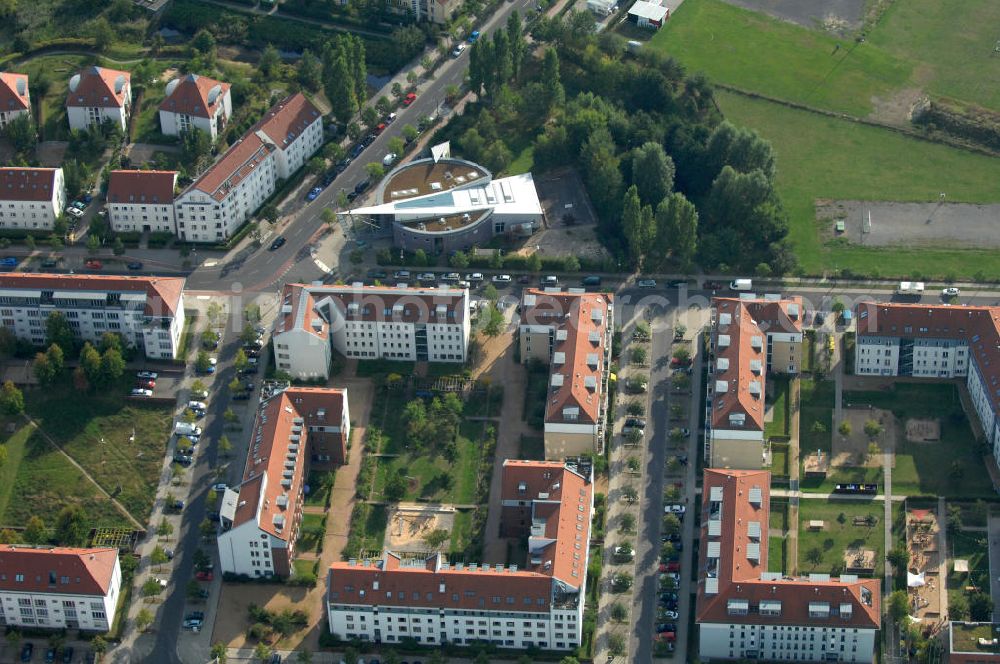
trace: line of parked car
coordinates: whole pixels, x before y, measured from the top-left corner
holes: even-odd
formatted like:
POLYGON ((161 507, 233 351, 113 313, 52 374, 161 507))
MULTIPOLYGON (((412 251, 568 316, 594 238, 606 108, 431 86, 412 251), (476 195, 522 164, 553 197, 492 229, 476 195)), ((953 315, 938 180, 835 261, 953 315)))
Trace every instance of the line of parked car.
MULTIPOLYGON (((75 650, 73 646, 63 646, 58 648, 49 646, 46 650, 44 656, 44 662, 47 664, 54 664, 57 660, 65 664, 71 664, 74 662, 75 650)), ((31 642, 26 642, 22 644, 19 655, 20 662, 26 663, 32 661, 34 653, 34 644, 31 642)), ((96 657, 94 652, 87 651, 81 661, 87 664, 94 664, 96 657)))

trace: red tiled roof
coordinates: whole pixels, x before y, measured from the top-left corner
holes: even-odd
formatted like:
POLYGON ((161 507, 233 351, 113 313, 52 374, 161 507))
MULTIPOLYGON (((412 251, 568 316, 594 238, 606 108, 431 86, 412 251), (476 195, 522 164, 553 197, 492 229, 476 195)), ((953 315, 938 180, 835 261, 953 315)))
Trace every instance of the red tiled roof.
POLYGON ((603 372, 605 368, 605 345, 613 303, 613 295, 600 293, 547 292, 539 289, 526 289, 522 297, 521 324, 549 326, 565 332, 565 339, 560 340, 557 333, 552 353, 562 353, 563 363, 552 362, 551 375, 562 375, 562 385, 555 389, 550 379, 550 390, 546 407, 545 422, 568 422, 594 424, 599 422, 602 400, 603 372), (564 408, 578 408, 578 418, 571 420, 564 419, 564 408), (591 388, 585 384, 589 376, 595 386, 591 388), (596 365, 589 362, 596 357, 596 365), (594 319, 595 312, 600 318, 594 319))
POLYGON ((261 130, 274 142, 277 147, 283 150, 309 127, 314 122, 322 116, 319 110, 301 93, 296 93, 286 98, 273 107, 268 112, 250 131, 261 130))
POLYGON ((0 273, 0 288, 42 290, 133 292, 144 291, 147 297, 144 314, 151 316, 173 316, 179 308, 185 280, 181 278, 166 277, 127 276, 30 273, 0 273))
POLYGON ((233 528, 255 519, 259 528, 277 538, 288 541, 294 534, 292 523, 304 483, 305 460, 309 452, 307 448, 308 427, 323 422, 337 426, 341 425, 345 391, 339 389, 292 387, 267 400, 258 411, 251 433, 250 447, 243 474, 244 481, 239 488, 239 500, 233 522, 233 528), (291 444, 299 444, 293 468, 286 468, 291 444), (279 530, 275 525, 274 518, 284 514, 285 525, 279 530), (287 496, 287 505, 278 505, 278 498, 283 495, 287 496), (284 479, 290 480, 290 487, 281 486, 284 479), (321 409, 327 410, 322 419, 318 416, 321 409), (291 436, 298 436, 298 443, 292 443, 291 436), (260 491, 266 491, 262 503, 260 491), (265 488, 263 480, 265 472, 267 479, 265 488))
POLYGON ((72 77, 66 103, 67 107, 89 107, 115 108, 124 106, 126 98, 126 90, 129 86, 131 73, 94 66, 85 69, 72 77), (73 84, 74 80, 78 81, 74 88, 73 84))
POLYGON ((0 72, 0 112, 23 110, 29 110, 29 100, 28 75, 10 72, 0 72))
POLYGON ((9 201, 51 201, 53 197, 53 188, 55 184, 55 176, 57 169, 53 168, 4 167, 0 169, 0 200, 9 201))
POLYGON ((699 577, 696 615, 699 623, 832 626, 876 629, 880 626, 879 580, 847 577, 843 580, 778 577, 761 577, 767 570, 770 493, 770 473, 766 471, 705 469, 702 496, 701 543, 699 557, 699 577), (781 601, 780 616, 762 615, 757 609, 763 600, 781 601), (810 616, 810 603, 827 602, 831 610, 829 618, 810 616), (730 615, 729 600, 745 600, 752 609, 744 615, 730 615), (713 577, 709 576, 709 549, 713 543, 720 545, 713 577), (720 522, 719 536, 709 534, 710 521, 720 522), (750 535, 750 523, 755 523, 760 530, 759 538, 750 535), (748 555, 753 544, 760 548, 756 560, 748 555), (850 615, 846 617, 840 613, 840 605, 850 605, 850 615), (717 592, 707 592, 709 580, 717 585, 717 592), (751 492, 761 495, 759 502, 751 502, 751 492), (717 497, 721 492, 721 504, 712 499, 717 497))
POLYGON ((140 170, 115 170, 110 173, 107 195, 107 199, 110 203, 127 204, 171 204, 174 196, 174 187, 176 183, 178 173, 174 171, 140 170))
POLYGON ((117 548, 103 548, 33 547, 22 545, 1 545, 0 550, 0 590, 13 592, 46 593, 103 596, 108 594, 118 556, 117 548))
POLYGON ((444 562, 440 553, 422 561, 402 561, 394 553, 386 552, 380 561, 334 562, 329 567, 327 582, 327 598, 330 603, 372 606, 399 606, 454 609, 532 612, 547 613, 551 607, 552 577, 535 572, 483 566, 457 568, 444 562))
POLYGON ((1000 307, 980 306, 956 306, 865 302, 855 306, 855 317, 858 336, 881 336, 923 339, 943 338, 961 340, 968 345, 970 353, 974 358, 995 412, 1000 412, 1000 307))
POLYGON ((174 83, 174 88, 161 104, 158 110, 206 118, 210 118, 214 116, 223 102, 226 93, 230 88, 230 84, 195 74, 190 74, 171 82, 168 87, 174 83), (210 95, 217 85, 218 91, 210 95))
POLYGON ((272 147, 264 142, 254 132, 248 132, 228 149, 225 154, 202 174, 190 187, 210 195, 217 201, 221 201, 273 151, 272 147))
POLYGON ((737 300, 717 298, 713 300, 713 307, 717 312, 717 322, 712 332, 714 346, 713 371, 709 376, 712 386, 712 428, 725 430, 733 427, 730 422, 730 415, 745 414, 745 421, 741 429, 747 430, 762 431, 764 427, 764 406, 766 375, 766 336, 750 314, 745 304, 737 300), (725 393, 715 391, 721 380, 728 385, 725 393), (718 368, 720 359, 728 362, 728 368, 723 370, 718 368), (720 323, 725 313, 731 316, 731 321, 727 324, 720 323), (759 370, 755 372, 750 366, 753 361, 759 362, 759 370), (760 390, 755 394, 751 393, 751 383, 760 390), (760 342, 759 347, 755 347, 756 340, 760 342))
POLYGON ((529 539, 529 550, 537 540, 553 540, 550 544, 529 552, 527 570, 551 575, 569 586, 579 588, 586 577, 585 563, 589 541, 593 487, 590 481, 561 462, 545 461, 525 461, 506 459, 503 464, 501 483, 501 499, 505 501, 532 501, 532 516, 535 521, 543 521, 545 526, 543 537, 529 539), (541 561, 536 564, 530 563, 533 558, 541 561))

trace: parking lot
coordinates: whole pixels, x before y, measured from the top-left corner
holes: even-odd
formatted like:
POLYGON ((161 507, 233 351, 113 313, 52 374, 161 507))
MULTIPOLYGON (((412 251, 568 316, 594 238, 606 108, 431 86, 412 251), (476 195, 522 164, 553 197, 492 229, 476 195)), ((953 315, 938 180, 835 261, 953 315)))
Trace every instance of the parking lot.
POLYGON ((535 182, 545 219, 545 226, 528 240, 527 244, 536 249, 544 256, 573 255, 595 259, 606 257, 607 253, 596 237, 596 220, 584 187, 576 171, 565 169, 544 178, 537 178, 535 182))

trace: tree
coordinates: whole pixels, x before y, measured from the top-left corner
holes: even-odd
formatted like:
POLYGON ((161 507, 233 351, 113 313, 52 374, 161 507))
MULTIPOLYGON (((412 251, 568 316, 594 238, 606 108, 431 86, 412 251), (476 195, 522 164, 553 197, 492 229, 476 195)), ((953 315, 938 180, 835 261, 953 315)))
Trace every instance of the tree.
POLYGON ((373 129, 378 124, 380 120, 378 112, 371 106, 365 106, 361 112, 361 119, 363 124, 369 129, 373 129))
POLYGON ((665 152, 662 146, 658 143, 650 141, 635 149, 632 154, 631 164, 632 174, 632 181, 638 189, 640 199, 644 205, 656 206, 672 192, 674 183, 675 169, 673 161, 665 152))
POLYGON ((493 283, 488 283, 483 290, 483 297, 489 302, 495 303, 498 299, 499 295, 497 290, 493 283))
POLYGON ((350 120, 355 110, 357 103, 353 82, 347 62, 342 52, 331 50, 324 53, 324 87, 327 98, 331 101, 332 112, 339 123, 344 124, 350 120))
POLYGON ((622 497, 626 502, 634 504, 638 499, 638 493, 636 489, 631 486, 626 486, 622 491, 622 497))
POLYGON ((219 642, 212 645, 210 652, 210 656, 213 657, 217 664, 226 664, 227 658, 227 644, 219 642))
POLYGON ((400 157, 404 154, 405 144, 401 137, 394 137, 389 140, 387 145, 389 152, 395 154, 400 157))
POLYGON ((769 179, 773 179, 775 172, 775 160, 772 147, 769 142, 763 139, 751 129, 735 126, 725 120, 715 128, 706 145, 706 157, 712 173, 719 173, 726 165, 740 173, 748 173, 757 170, 769 179))
POLYGON ((114 43, 115 36, 115 32, 106 18, 102 16, 93 21, 91 28, 91 32, 95 43, 95 47, 100 51, 105 51, 108 47, 114 43))
POLYGON ((815 566, 822 562, 822 550, 818 547, 813 546, 806 553, 806 560, 815 566))
POLYGON ((181 142, 181 160, 192 176, 200 173, 207 164, 212 151, 212 143, 211 136, 206 132, 195 129, 189 129, 181 132, 180 136, 181 142))
POLYGON ((385 498, 391 502, 396 502, 403 498, 408 487, 406 478, 403 474, 402 469, 396 471, 388 481, 385 487, 384 492, 385 498))
POLYGON ((309 174, 318 175, 324 172, 326 168, 325 160, 320 155, 312 158, 307 162, 306 169, 309 174))
POLYGON ((519 78, 526 49, 526 42, 521 18, 517 10, 514 10, 508 17, 506 28, 507 34, 507 40, 509 45, 512 73, 514 79, 519 78))
POLYGON ((618 633, 612 633, 608 638, 608 652, 611 657, 619 657, 625 655, 625 640, 624 636, 618 633))
POLYGON ((841 422, 838 428, 838 432, 843 436, 847 437, 851 435, 852 431, 852 427, 848 419, 841 422))
POLYGON ((150 563, 155 566, 159 566, 168 562, 168 557, 163 547, 157 545, 151 553, 150 556, 150 563))
POLYGON ((381 163, 375 162, 366 163, 365 169, 368 176, 371 180, 380 180, 384 175, 384 169, 381 163))
POLYGON ((56 539, 64 546, 78 547, 85 544, 89 530, 85 521, 86 516, 82 507, 73 503, 62 508, 57 516, 55 528, 56 539))
POLYGON ((73 350, 75 337, 72 329, 68 321, 63 313, 58 311, 51 311, 46 319, 46 343, 50 345, 55 344, 59 346, 65 354, 73 350))
POLYGON ((871 419, 867 419, 864 425, 864 431, 868 438, 873 440, 882 434, 884 430, 881 424, 877 420, 871 419))
POLYGON ((238 372, 243 370, 247 368, 249 364, 249 360, 244 350, 242 348, 237 350, 234 360, 234 366, 238 372))
POLYGON ((83 371, 87 381, 92 384, 100 382, 102 361, 101 357, 97 350, 87 341, 81 351, 79 359, 79 366, 83 371))
POLYGON ((502 313, 495 302, 488 305, 486 313, 487 316, 483 331, 486 336, 493 337, 499 336, 503 330, 504 318, 502 313))
POLYGON ((201 373, 205 373, 211 365, 210 358, 207 352, 201 350, 197 355, 195 365, 197 371, 201 373))
POLYGON ((23 114, 8 122, 5 130, 5 134, 17 153, 26 153, 33 150, 37 142, 37 132, 35 124, 30 115, 23 114))
POLYGON ((622 515, 620 526, 620 530, 625 533, 630 533, 635 531, 636 519, 634 515, 630 513, 626 513, 622 515))
POLYGON ((216 534, 216 528, 213 522, 206 518, 200 522, 199 526, 199 530, 203 538, 207 539, 211 537, 216 534))
POLYGON ((124 374, 125 362, 120 352, 116 348, 111 348, 102 355, 101 362, 101 377, 107 384, 116 381, 124 374))
POLYGON ((23 534, 25 541, 31 544, 41 544, 46 542, 48 538, 48 532, 42 519, 37 516, 33 516, 28 519, 23 534))
POLYGON ((219 439, 219 450, 223 455, 228 456, 232 449, 232 444, 226 435, 222 435, 219 439))
POLYGON ((905 591, 901 590, 897 590, 892 592, 889 598, 889 614, 894 620, 899 621, 906 617, 909 611, 909 600, 905 591))
POLYGON ((270 658, 271 652, 271 647, 265 642, 262 641, 257 643, 253 650, 253 657, 263 664, 270 658))
POLYGON ((155 618, 148 608, 141 608, 137 614, 135 621, 136 629, 144 633, 152 623, 155 618))
POLYGON ((315 92, 319 90, 322 85, 322 65, 320 61, 309 49, 305 49, 299 62, 297 68, 297 79, 302 87, 311 92, 315 92))
POLYGON ((279 52, 270 42, 263 50, 258 63, 258 69, 267 79, 271 79, 276 75, 281 63, 281 58, 279 52))
POLYGON ((615 230, 611 222, 618 217, 617 210, 622 194, 622 177, 619 165, 620 161, 617 155, 617 149, 609 131, 606 127, 600 126, 590 132, 581 149, 580 160, 586 185, 591 193, 592 200, 605 229, 609 231, 615 230))
POLYGON ((37 353, 33 365, 33 372, 36 378, 41 385, 48 385, 54 380, 56 375, 46 354, 42 353, 37 353))
POLYGON ((616 622, 623 622, 627 620, 629 613, 627 608, 620 602, 615 602, 611 608, 611 618, 616 622))
POLYGON ((910 557, 908 550, 904 547, 898 546, 892 549, 887 556, 887 560, 891 563, 896 570, 903 570, 907 568, 910 557))
POLYGON ((979 592, 975 592, 969 598, 969 611, 971 620, 977 622, 990 621, 992 613, 992 601, 989 593, 979 592))
POLYGON ((22 391, 14 385, 12 381, 9 380, 4 382, 0 390, 0 408, 7 416, 15 416, 24 412, 24 399, 22 391))
POLYGON ((404 139, 406 143, 410 143, 414 141, 418 137, 419 133, 417 129, 413 125, 409 124, 405 124, 402 128, 401 132, 404 139))
POLYGON ((628 245, 630 257, 635 265, 639 264, 640 260, 652 237, 652 214, 649 206, 643 207, 636 186, 632 185, 625 193, 621 218, 622 231, 628 245))
POLYGON ((204 63, 210 66, 214 64, 217 54, 217 44, 214 36, 207 28, 201 28, 195 34, 189 43, 191 51, 190 58, 201 58, 204 63))
POLYGON ((223 415, 225 421, 229 424, 235 424, 239 419, 235 412, 231 408, 227 408, 223 415))
POLYGON ((91 649, 97 657, 99 662, 106 652, 108 647, 107 641, 100 635, 96 635, 91 639, 90 646, 91 649))
POLYGON ((547 113, 551 113, 553 109, 562 107, 565 102, 565 91, 561 82, 559 57, 555 48, 550 46, 546 48, 544 55, 541 82, 546 94, 546 104, 545 109, 547 113))

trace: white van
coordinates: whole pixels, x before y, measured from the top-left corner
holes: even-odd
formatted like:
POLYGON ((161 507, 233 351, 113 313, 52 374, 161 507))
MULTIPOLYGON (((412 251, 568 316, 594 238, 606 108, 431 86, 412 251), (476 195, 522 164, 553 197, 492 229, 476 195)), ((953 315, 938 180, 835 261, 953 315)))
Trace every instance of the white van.
POLYGON ((180 436, 184 436, 195 435, 200 436, 202 432, 202 429, 196 425, 185 422, 179 422, 175 425, 174 434, 180 436))
POLYGON ((738 291, 750 291, 753 287, 752 283, 752 279, 736 279, 730 283, 729 290, 738 291))

